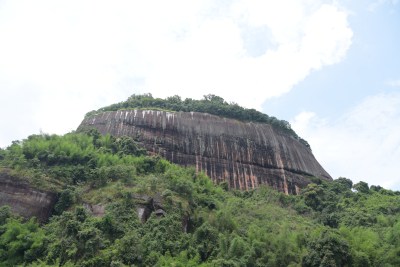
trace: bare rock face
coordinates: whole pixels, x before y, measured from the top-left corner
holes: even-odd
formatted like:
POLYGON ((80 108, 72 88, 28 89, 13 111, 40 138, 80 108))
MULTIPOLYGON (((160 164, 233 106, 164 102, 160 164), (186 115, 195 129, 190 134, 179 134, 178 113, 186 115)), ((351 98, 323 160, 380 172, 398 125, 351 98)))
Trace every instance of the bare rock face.
POLYGON ((165 216, 166 212, 164 211, 163 204, 163 200, 160 194, 159 193, 153 196, 143 195, 134 195, 133 197, 136 201, 137 213, 138 217, 142 223, 144 223, 148 220, 152 213, 154 213, 157 217, 161 217, 165 216))
POLYGON ((108 133, 117 137, 124 136, 130 136, 142 143, 149 152, 158 154, 175 163, 185 166, 194 166, 197 171, 203 171, 217 183, 226 181, 230 188, 245 190, 255 188, 262 184, 266 184, 287 194, 296 194, 309 183, 312 176, 328 180, 333 180, 315 159, 310 149, 293 137, 278 130, 267 124, 244 122, 203 113, 189 112, 173 112, 146 110, 124 110, 126 111, 105 112, 85 119, 77 130, 88 128, 97 128, 103 135, 108 133))
POLYGON ((51 192, 42 191, 34 188, 27 183, 10 174, 9 170, 0 170, 0 206, 6 205, 10 206, 11 210, 15 213, 26 218, 29 218, 34 216, 41 222, 45 222, 49 217, 57 200, 57 196, 55 193, 51 192))
POLYGON ((100 218, 104 216, 105 214, 105 210, 106 206, 101 204, 102 203, 96 204, 92 204, 94 205, 87 203, 83 203, 83 206, 86 210, 88 212, 95 217, 100 217, 100 218))

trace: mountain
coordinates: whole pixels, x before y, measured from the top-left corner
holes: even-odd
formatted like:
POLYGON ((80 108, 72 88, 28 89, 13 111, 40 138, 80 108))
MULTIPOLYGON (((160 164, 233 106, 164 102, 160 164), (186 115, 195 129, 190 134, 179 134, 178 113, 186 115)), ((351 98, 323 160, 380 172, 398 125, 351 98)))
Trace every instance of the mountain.
MULTIPOLYGON (((255 189, 240 190, 224 181, 213 181, 196 166, 183 167, 173 163, 160 156, 172 135, 165 120, 165 139, 154 138, 156 132, 162 129, 163 116, 178 123, 169 124, 179 130, 179 135, 186 130, 187 138, 199 135, 200 140, 193 150, 200 149, 202 155, 215 153, 204 147, 213 142, 213 149, 231 144, 233 151, 244 160, 252 158, 240 150, 244 141, 248 142, 249 153, 261 146, 255 148, 253 136, 265 134, 267 127, 277 141, 312 154, 306 142, 297 136, 286 122, 212 98, 199 101, 181 101, 175 98, 165 101, 146 96, 121 103, 90 113, 86 119, 91 120, 113 114, 113 120, 104 119, 105 127, 131 130, 140 134, 120 137, 101 133, 95 129, 83 129, 62 135, 37 134, 15 142, 5 149, 0 149, 0 266, 54 267, 59 266, 107 267, 140 266, 236 267, 287 266, 355 266, 400 266, 400 193, 362 182, 354 184, 351 180, 343 177, 333 180, 326 178, 315 178, 297 194, 286 194, 260 182, 255 189), (135 125, 125 126, 119 122, 129 117, 130 104, 135 104, 138 118, 153 120, 151 126, 146 122, 145 130, 135 125), (223 141, 215 137, 222 128, 228 138, 223 141), (199 123, 198 118, 215 121, 210 124, 199 123), (178 116, 190 116, 184 125, 178 116), (249 139, 236 140, 239 132, 249 139), (129 110, 123 112, 119 111, 125 105, 129 110), (153 144, 145 142, 146 134, 153 144), (154 110, 162 107, 169 110, 154 110), (223 119, 217 114, 225 114, 223 119)), ((299 173, 306 180, 309 174, 299 173)), ((279 145, 279 151, 289 151, 279 145)), ((294 171, 283 169, 289 175, 294 171)))
POLYGON ((269 123, 254 122, 222 117, 206 113, 175 111, 162 111, 141 107, 141 109, 133 109, 113 111, 103 111, 86 117, 78 128, 78 131, 94 128, 100 131, 103 135, 110 134, 116 137, 129 136, 139 142, 151 153, 160 155, 170 161, 183 166, 194 166, 197 171, 203 171, 217 184, 226 182, 229 188, 247 190, 256 188, 262 185, 267 185, 287 194, 296 194, 316 177, 325 180, 332 180, 331 176, 322 168, 313 155, 311 149, 298 138, 289 132, 276 127, 269 123))

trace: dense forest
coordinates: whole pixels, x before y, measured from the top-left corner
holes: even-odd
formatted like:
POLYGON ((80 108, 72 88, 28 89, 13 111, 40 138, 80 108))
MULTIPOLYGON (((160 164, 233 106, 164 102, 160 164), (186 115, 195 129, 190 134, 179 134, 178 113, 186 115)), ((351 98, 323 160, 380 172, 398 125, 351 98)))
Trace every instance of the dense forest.
POLYGON ((400 193, 362 182, 354 184, 350 179, 342 178, 327 182, 316 179, 303 190, 300 195, 285 195, 264 186, 252 191, 228 191, 225 183, 214 185, 207 176, 190 168, 179 167, 157 156, 148 156, 138 143, 129 137, 115 138, 109 135, 102 136, 95 129, 80 133, 73 132, 62 136, 41 134, 29 136, 26 140, 16 141, 5 149, 0 149, 0 170, 8 169, 17 177, 22 177, 35 188, 56 192, 59 196, 52 215, 47 223, 39 224, 34 218, 24 219, 12 213, 9 206, 0 207, 0 266, 204 266, 388 266, 400 266, 400 193), (160 197, 163 210, 161 214, 152 213, 146 221, 140 221, 136 208, 143 204, 138 196, 160 197), (100 204, 105 205, 105 215, 95 217, 83 204, 100 204))
POLYGON ((115 111, 125 109, 151 109, 172 111, 195 112, 207 113, 223 117, 252 122, 266 123, 272 125, 275 129, 286 133, 298 140, 309 148, 311 148, 307 141, 299 137, 295 131, 291 127, 290 123, 284 120, 279 120, 275 117, 265 114, 254 109, 247 109, 240 106, 236 103, 229 103, 220 97, 212 94, 206 95, 201 100, 197 100, 189 98, 182 100, 180 96, 172 96, 165 99, 155 98, 150 94, 143 94, 141 95, 132 95, 125 101, 118 103, 92 111, 86 114, 87 117, 107 111, 115 111))

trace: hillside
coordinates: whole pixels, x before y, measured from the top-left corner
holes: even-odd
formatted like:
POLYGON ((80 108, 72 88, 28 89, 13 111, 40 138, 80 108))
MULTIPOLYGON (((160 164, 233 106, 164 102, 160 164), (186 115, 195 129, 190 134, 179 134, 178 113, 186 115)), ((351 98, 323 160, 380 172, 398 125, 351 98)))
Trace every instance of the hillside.
POLYGON ((203 173, 197 173, 194 168, 183 168, 156 156, 148 156, 136 141, 128 137, 117 138, 91 130, 83 133, 70 133, 63 136, 51 135, 33 135, 0 151, 1 173, 7 172, 14 179, 20 179, 33 190, 57 193, 58 197, 49 221, 40 225, 33 219, 22 219, 17 216, 18 206, 0 208, 0 266, 247 266, 400 266, 400 193, 384 189, 378 186, 369 186, 363 182, 353 184, 350 179, 342 178, 329 182, 317 179, 302 190, 300 195, 285 195, 265 186, 249 191, 228 190, 226 182, 217 186, 203 173))

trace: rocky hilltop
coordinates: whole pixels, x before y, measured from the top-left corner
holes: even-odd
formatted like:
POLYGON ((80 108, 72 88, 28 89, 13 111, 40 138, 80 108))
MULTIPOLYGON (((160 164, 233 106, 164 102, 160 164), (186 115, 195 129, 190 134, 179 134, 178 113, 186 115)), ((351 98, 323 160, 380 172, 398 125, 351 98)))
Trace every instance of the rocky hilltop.
POLYGON ((308 147, 295 138, 265 123, 244 122, 203 113, 191 112, 173 112, 149 110, 122 110, 120 111, 108 111, 85 118, 78 129, 97 128, 103 135, 108 133, 117 137, 130 136, 141 143, 150 153, 158 154, 175 163, 185 166, 194 166, 197 171, 204 171, 215 183, 227 182, 229 187, 244 190, 255 188, 262 184, 266 184, 287 194, 298 194, 299 190, 309 183, 312 176, 327 180, 333 180, 317 161, 308 147))

